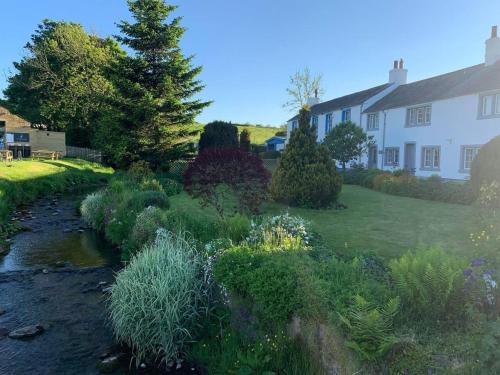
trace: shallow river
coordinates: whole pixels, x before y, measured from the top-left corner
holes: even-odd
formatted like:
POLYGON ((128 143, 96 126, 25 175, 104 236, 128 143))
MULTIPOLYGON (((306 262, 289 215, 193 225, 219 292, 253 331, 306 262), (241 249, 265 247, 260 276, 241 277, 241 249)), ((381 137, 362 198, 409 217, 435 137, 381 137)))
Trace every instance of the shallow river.
POLYGON ((29 230, 12 236, 9 254, 0 258, 0 312, 0 341, 0 375, 32 374, 41 375, 50 374, 98 374, 96 367, 99 356, 113 344, 112 333, 106 319, 105 301, 106 296, 101 289, 112 282, 120 259, 107 243, 87 229, 77 213, 78 199, 74 198, 40 200, 33 205, 15 212, 13 221, 18 221, 29 230), (40 323, 45 329, 44 333, 27 340, 12 339, 7 336, 8 332, 18 328, 40 323))

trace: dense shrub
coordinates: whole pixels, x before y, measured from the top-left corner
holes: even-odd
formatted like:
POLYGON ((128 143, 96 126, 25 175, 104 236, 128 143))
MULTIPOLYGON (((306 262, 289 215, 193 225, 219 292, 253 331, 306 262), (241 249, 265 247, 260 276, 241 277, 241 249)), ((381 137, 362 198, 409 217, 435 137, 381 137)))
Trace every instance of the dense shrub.
POLYGON ((220 149, 209 149, 201 152, 185 173, 184 188, 193 198, 199 198, 203 206, 212 205, 222 218, 232 195, 237 198, 238 205, 237 209, 241 212, 257 213, 261 202, 266 199, 268 185, 270 177, 269 173, 264 167, 261 159, 245 151, 235 148, 224 148, 220 149))
POLYGON ((153 173, 150 167, 149 163, 143 160, 133 162, 130 166, 127 173, 130 178, 138 182, 142 181, 145 178, 151 178, 153 177, 153 173))
POLYGON ((419 250, 414 253, 408 253, 400 258, 390 261, 390 268, 398 293, 402 299, 404 310, 413 316, 433 322, 437 320, 445 320, 451 318, 460 319, 465 311, 463 291, 465 278, 463 272, 465 265, 463 261, 437 248, 431 248, 424 250, 419 250))
POLYGON ((268 256, 247 246, 235 246, 226 251, 217 261, 214 267, 215 279, 232 292, 254 303, 254 310, 261 320, 262 324, 270 328, 275 324, 281 324, 286 322, 290 316, 302 306, 302 298, 299 286, 300 278, 294 267, 294 262, 285 255, 281 256, 268 256))
POLYGON ((238 128, 230 122, 219 121, 215 121, 205 125, 204 130, 200 136, 199 145, 199 152, 212 148, 223 148, 227 147, 232 148, 238 147, 238 128))
POLYGON ((191 327, 199 315, 203 284, 199 277, 200 273, 200 262, 191 245, 179 235, 173 236, 165 231, 160 231, 154 243, 145 247, 143 251, 136 256, 127 267, 118 273, 112 291, 110 302, 111 323, 118 341, 127 345, 132 349, 137 366, 143 361, 160 359, 166 361, 173 359, 178 355, 191 336, 191 327))
POLYGON ((218 223, 218 228, 220 235, 230 239, 236 243, 238 243, 245 239, 248 235, 250 230, 251 224, 250 220, 247 216, 243 215, 237 213, 231 217, 225 218, 218 223))
POLYGON ((179 182, 173 179, 168 178, 164 178, 162 179, 161 180, 161 184, 163 187, 163 189, 167 195, 168 196, 173 196, 178 194, 182 192, 183 188, 182 183, 179 182))
POLYGON ((310 124, 310 111, 302 108, 299 119, 299 127, 293 131, 288 145, 285 149, 273 177, 271 187, 271 194, 275 200, 293 206, 299 206, 311 208, 321 208, 330 206, 336 201, 341 189, 342 180, 336 169, 335 165, 325 147, 317 144, 315 130, 310 124))
POLYGON ((147 191, 148 190, 150 191, 165 192, 164 188, 162 183, 156 179, 146 178, 140 183, 139 188, 141 190, 147 191))
POLYGON ((497 136, 481 147, 471 166, 471 178, 470 180, 473 193, 475 197, 479 196, 480 189, 483 185, 487 185, 495 182, 500 183, 500 165, 498 162, 500 159, 500 136, 497 136))
POLYGON ((243 150, 250 153, 251 149, 250 132, 246 129, 245 129, 240 133, 239 142, 239 147, 243 150))
POLYGON ((384 357, 387 353, 399 340, 393 333, 393 320, 399 309, 399 300, 396 298, 390 300, 382 307, 378 307, 368 302, 363 298, 359 296, 355 296, 353 305, 346 316, 340 315, 340 319, 347 330, 349 338, 347 345, 360 355, 363 360, 371 361, 375 361, 384 357))

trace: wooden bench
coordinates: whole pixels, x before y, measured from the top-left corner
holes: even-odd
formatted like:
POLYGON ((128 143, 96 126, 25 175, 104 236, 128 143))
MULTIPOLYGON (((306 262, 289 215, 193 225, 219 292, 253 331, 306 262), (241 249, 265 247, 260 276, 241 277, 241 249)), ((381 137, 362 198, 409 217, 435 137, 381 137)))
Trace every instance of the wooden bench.
POLYGON ((34 159, 46 159, 57 160, 62 156, 62 152, 58 151, 38 150, 36 151, 32 151, 31 155, 33 160, 34 159))
POLYGON ((12 162, 13 160, 13 155, 12 151, 8 150, 0 150, 0 161, 8 162, 12 162))

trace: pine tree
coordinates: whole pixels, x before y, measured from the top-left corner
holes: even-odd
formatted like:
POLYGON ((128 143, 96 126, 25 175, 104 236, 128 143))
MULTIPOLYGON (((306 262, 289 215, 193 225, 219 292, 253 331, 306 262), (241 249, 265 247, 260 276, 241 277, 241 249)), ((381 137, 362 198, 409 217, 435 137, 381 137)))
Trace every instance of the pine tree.
POLYGON ((199 144, 199 150, 200 152, 206 149, 215 148, 223 148, 227 147, 234 148, 238 147, 238 128, 230 122, 220 121, 214 121, 205 125, 204 130, 200 137, 199 144))
POLYGON ((316 129, 310 125, 310 111, 304 107, 299 114, 299 127, 292 132, 289 143, 285 149, 273 177, 271 187, 271 193, 274 199, 293 206, 299 206, 313 208, 327 207, 336 201, 341 189, 342 182, 334 163, 325 147, 316 143, 316 129))
POLYGON ((180 24, 182 18, 176 17, 169 21, 171 14, 178 7, 166 4, 163 0, 128 0, 128 4, 134 20, 133 24, 123 20, 118 26, 122 34, 116 39, 134 51, 133 55, 122 58, 112 73, 115 78, 121 97, 119 101, 121 126, 125 132, 131 132, 135 140, 128 142, 129 152, 149 161, 155 168, 169 160, 179 158, 190 151, 188 137, 192 133, 189 129, 196 116, 211 103, 192 98, 205 87, 196 78, 201 71, 201 67, 192 67, 192 56, 186 57, 182 54, 179 44, 185 30, 180 24))

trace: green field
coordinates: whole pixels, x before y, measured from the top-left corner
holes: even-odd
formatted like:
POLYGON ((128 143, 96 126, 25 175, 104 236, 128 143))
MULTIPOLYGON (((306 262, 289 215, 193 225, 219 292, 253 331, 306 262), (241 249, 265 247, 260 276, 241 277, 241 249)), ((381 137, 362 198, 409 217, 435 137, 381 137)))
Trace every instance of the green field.
MULTIPOLYGON (((466 256, 472 251, 472 245, 469 236, 481 228, 476 207, 443 203, 389 195, 353 185, 344 185, 339 201, 349 207, 344 210, 327 209, 319 210, 288 208, 290 213, 301 216, 311 222, 314 230, 318 232, 329 246, 338 253, 349 255, 372 252, 386 258, 398 256, 407 250, 422 246, 440 246, 447 251, 466 256)), ((172 197, 172 206, 187 209, 201 216, 216 216, 212 209, 203 209, 186 194, 172 197)), ((273 214, 285 211, 288 207, 275 203, 269 203, 263 207, 264 214, 273 214)))
MULTIPOLYGON (((275 135, 278 131, 282 130, 278 127, 263 126, 251 125, 237 125, 239 132, 245 129, 250 132, 251 143, 257 145, 264 144, 265 141, 275 135)), ((200 124, 192 125, 192 130, 198 130, 199 132, 197 136, 193 138, 193 142, 199 141, 198 140, 204 125, 200 124)))
POLYGON ((98 164, 76 159, 65 159, 56 161, 15 161, 11 163, 0 162, 0 225, 4 222, 10 211, 14 206, 27 203, 39 197, 54 193, 67 191, 71 189, 80 188, 88 184, 103 183, 114 171, 110 168, 106 168, 98 164))

